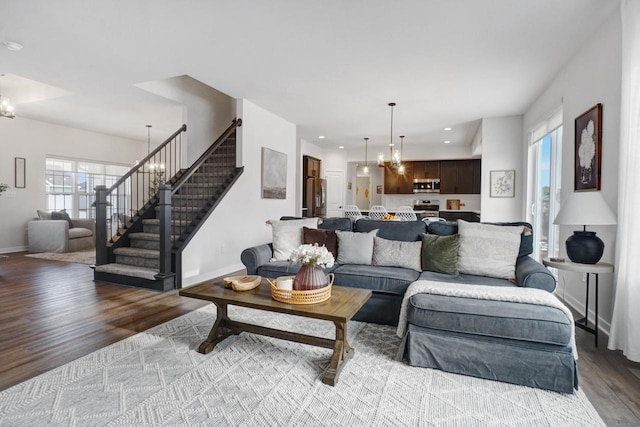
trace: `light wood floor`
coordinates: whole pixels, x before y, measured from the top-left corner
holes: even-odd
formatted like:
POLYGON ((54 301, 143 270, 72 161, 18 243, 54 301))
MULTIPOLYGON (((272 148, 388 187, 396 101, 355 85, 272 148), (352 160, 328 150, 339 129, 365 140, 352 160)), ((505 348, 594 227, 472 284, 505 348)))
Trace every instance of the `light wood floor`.
MULTIPOLYGON (((43 260, 25 257, 18 252, 0 260, 0 391, 144 330, 204 306, 205 302, 178 296, 176 292, 161 293, 102 283, 94 283, 92 270, 86 265, 43 260)), ((577 329, 577 343, 580 357, 579 362, 580 386, 608 426, 640 426, 640 364, 628 361, 620 352, 606 350, 606 336, 601 334, 599 349, 594 348, 592 335, 577 329)))

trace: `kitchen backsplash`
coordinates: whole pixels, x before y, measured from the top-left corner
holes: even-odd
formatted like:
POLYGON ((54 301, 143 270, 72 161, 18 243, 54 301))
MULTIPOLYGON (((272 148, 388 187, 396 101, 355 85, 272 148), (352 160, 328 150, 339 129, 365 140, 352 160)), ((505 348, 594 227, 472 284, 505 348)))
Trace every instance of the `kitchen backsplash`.
POLYGON ((416 200, 429 201, 439 201, 440 209, 442 210, 446 210, 446 203, 447 199, 455 199, 460 200, 460 210, 465 211, 475 211, 479 212, 481 208, 481 195, 443 195, 435 193, 427 193, 425 194, 403 195, 382 195, 382 205, 386 207, 389 210, 393 210, 404 205, 409 206, 413 206, 416 200))

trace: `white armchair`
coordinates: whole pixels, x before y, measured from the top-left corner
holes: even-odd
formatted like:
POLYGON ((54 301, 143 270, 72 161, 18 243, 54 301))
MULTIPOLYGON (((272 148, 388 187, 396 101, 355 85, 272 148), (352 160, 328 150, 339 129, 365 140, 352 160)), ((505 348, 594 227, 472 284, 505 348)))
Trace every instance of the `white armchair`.
POLYGON ((78 251, 95 247, 95 220, 91 219, 72 219, 74 227, 70 229, 68 221, 64 220, 43 220, 35 219, 28 222, 28 238, 29 252, 56 252, 60 253, 78 251))

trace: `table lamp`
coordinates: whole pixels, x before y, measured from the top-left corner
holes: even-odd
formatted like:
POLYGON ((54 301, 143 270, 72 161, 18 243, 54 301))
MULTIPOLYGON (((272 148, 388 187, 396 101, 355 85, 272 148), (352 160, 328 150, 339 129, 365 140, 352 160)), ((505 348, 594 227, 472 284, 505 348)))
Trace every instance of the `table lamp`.
POLYGON ((601 259, 604 249, 604 243, 594 232, 586 231, 586 225, 613 225, 617 223, 615 215, 599 191, 589 191, 585 192, 572 192, 563 202, 560 210, 553 223, 563 225, 583 225, 583 231, 575 231, 566 241, 566 252, 570 260, 576 263, 595 264, 601 259))

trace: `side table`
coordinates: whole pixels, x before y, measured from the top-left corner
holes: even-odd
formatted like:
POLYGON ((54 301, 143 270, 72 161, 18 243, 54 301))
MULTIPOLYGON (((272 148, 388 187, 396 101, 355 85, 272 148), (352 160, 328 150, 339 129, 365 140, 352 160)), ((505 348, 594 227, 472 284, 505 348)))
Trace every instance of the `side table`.
POLYGON ((543 264, 547 267, 581 273, 586 273, 586 292, 585 317, 574 322, 576 326, 594 335, 595 337, 595 347, 598 347, 598 303, 599 291, 598 284, 599 274, 604 273, 614 273, 614 266, 609 263, 585 264, 568 261, 561 262, 544 259, 543 264), (590 274, 595 275, 595 311, 594 328, 589 328, 588 323, 589 293, 590 274))

